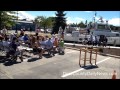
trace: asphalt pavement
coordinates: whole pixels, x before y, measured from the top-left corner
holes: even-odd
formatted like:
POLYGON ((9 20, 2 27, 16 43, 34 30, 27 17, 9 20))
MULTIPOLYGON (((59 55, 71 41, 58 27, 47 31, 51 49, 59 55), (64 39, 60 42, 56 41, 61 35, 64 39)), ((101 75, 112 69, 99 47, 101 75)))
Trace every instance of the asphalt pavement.
MULTIPOLYGON (((22 63, 18 58, 17 63, 12 63, 8 61, 3 61, 3 60, 0 56, 0 79, 111 79, 113 74, 113 72, 115 69, 117 73, 116 78, 119 79, 120 79, 120 58, 118 58, 102 55, 98 55, 97 60, 97 66, 94 65, 94 60, 92 61, 93 65, 90 65, 88 60, 87 63, 86 67, 83 66, 83 61, 80 63, 82 63, 82 67, 79 66, 79 52, 78 50, 66 49, 65 50, 65 55, 60 55, 56 53, 55 56, 51 57, 48 57, 46 52, 46 55, 45 53, 42 59, 39 59, 37 55, 33 55, 28 53, 24 53, 27 55, 24 55, 24 60, 22 63)), ((87 58, 89 58, 89 52, 87 55, 87 58)), ((83 58, 84 54, 82 51, 82 56, 83 58)), ((94 58, 94 55, 93 56, 94 58)))

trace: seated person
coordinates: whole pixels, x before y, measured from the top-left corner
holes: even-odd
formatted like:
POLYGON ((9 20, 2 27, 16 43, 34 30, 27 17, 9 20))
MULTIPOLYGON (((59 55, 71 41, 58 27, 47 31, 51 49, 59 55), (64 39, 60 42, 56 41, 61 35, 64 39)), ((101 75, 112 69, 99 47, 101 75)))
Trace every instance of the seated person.
POLYGON ((7 52, 9 52, 9 48, 10 42, 8 40, 10 39, 6 37, 5 40, 4 42, 3 40, 3 46, 7 48, 5 48, 3 49, 7 52))
POLYGON ((60 53, 62 50, 64 53, 64 42, 62 38, 61 39, 59 42, 59 49, 60 53))
POLYGON ((23 39, 26 44, 29 39, 27 34, 25 34, 25 37, 24 35, 23 39))
POLYGON ((64 42, 62 38, 61 39, 59 43, 59 46, 62 47, 64 47, 64 42))
POLYGON ((50 39, 49 38, 46 34, 45 39, 46 40, 50 39))
POLYGON ((43 37, 41 42, 41 40, 39 41, 40 45, 43 50, 46 48, 46 42, 44 37, 43 37))
POLYGON ((18 55, 20 54, 21 55, 20 59, 22 60, 20 61, 23 61, 22 57, 23 53, 18 49, 18 44, 16 42, 17 38, 14 37, 12 41, 9 46, 10 46, 10 50, 8 54, 9 55, 10 54, 15 55, 13 54, 18 55))
POLYGON ((22 36, 24 36, 24 30, 22 28, 20 34, 22 36))
POLYGON ((42 58, 43 51, 41 47, 39 47, 39 43, 37 41, 36 37, 33 37, 32 42, 33 53, 36 54, 34 53, 39 53, 39 58, 42 58))
POLYGON ((51 41, 54 42, 55 40, 55 35, 52 35, 51 41))
POLYGON ((46 47, 48 51, 48 54, 51 54, 51 50, 53 49, 53 41, 52 43, 51 38, 48 38, 50 39, 46 41, 46 47))
POLYGON ((15 34, 14 33, 10 35, 9 36, 9 41, 12 42, 13 40, 13 38, 17 38, 15 34))
POLYGON ((51 40, 51 39, 50 37, 48 41, 46 41, 46 48, 49 49, 53 48, 53 44, 51 40))
POLYGON ((54 43, 53 41, 53 46, 55 50, 56 50, 56 49, 58 46, 58 38, 56 36, 54 43))
POLYGON ((21 35, 17 38, 22 41, 23 41, 24 36, 21 35))

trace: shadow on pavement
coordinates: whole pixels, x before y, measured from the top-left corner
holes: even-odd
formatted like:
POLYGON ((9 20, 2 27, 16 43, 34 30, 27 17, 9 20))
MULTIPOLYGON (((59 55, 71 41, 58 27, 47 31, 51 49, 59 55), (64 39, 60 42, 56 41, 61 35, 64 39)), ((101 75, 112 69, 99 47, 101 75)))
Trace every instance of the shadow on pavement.
POLYGON ((97 65, 90 65, 86 66, 82 66, 81 68, 87 69, 86 70, 99 68, 97 65))
POLYGON ((5 61, 5 56, 0 56, 0 63, 4 63, 6 60, 5 61))
POLYGON ((0 63, 4 63, 2 64, 6 66, 12 66, 10 65, 21 63, 21 62, 14 61, 8 58, 5 57, 7 56, 0 56, 0 63))
POLYGON ((32 57, 31 56, 24 54, 23 56, 27 57, 28 58, 32 57))
POLYGON ((39 60, 39 58, 31 58, 30 60, 29 58, 27 62, 33 62, 39 60))
POLYGON ((48 54, 44 54, 42 55, 46 58, 52 58, 52 56, 48 54))
POLYGON ((11 66, 11 65, 20 63, 22 62, 13 61, 9 59, 9 61, 4 63, 5 66, 11 66))

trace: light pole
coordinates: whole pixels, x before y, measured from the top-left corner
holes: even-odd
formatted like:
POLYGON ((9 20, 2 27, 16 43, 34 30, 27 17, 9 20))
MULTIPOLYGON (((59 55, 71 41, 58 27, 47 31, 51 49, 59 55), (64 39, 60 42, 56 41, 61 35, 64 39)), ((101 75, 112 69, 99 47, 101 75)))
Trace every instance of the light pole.
POLYGON ((18 33, 17 28, 18 16, 18 10, 17 12, 17 16, 16 25, 16 29, 15 33, 18 33))

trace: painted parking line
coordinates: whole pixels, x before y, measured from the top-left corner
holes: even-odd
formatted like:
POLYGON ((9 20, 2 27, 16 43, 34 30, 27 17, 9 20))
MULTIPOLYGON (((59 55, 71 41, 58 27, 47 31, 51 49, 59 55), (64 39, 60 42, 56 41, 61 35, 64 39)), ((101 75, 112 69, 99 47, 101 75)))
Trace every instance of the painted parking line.
MULTIPOLYGON (((64 72, 64 75, 60 76, 63 78, 71 75, 79 72, 86 69, 82 68, 77 70, 76 70, 72 72, 65 74, 64 72)), ((108 58, 102 60, 96 63, 97 64, 98 64, 110 59, 112 57, 108 57, 108 58)), ((91 66, 86 67, 89 68, 91 66)), ((93 65, 95 65, 94 63, 93 65)))

